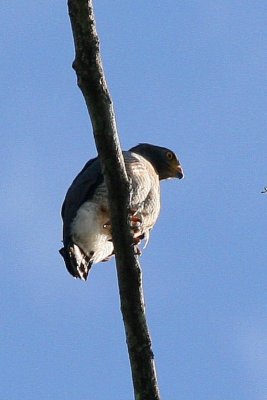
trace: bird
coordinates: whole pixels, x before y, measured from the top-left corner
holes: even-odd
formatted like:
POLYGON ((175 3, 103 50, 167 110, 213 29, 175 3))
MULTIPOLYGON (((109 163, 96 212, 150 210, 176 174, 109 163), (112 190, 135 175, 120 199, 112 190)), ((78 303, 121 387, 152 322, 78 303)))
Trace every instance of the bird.
MULTIPOLYGON (((66 268, 73 277, 81 279, 85 281, 93 264, 109 260, 114 255, 107 189, 104 180, 99 156, 88 161, 72 183, 67 192, 62 206, 61 213, 63 224, 63 246, 59 251, 65 262, 66 268)), ((171 178, 183 179, 184 174, 181 164, 173 151, 167 148, 146 143, 141 143, 127 150, 122 152, 128 177, 131 184, 130 223, 135 251, 137 255, 142 254, 138 246, 143 238, 147 244, 149 233, 155 224, 160 212, 160 181, 171 178)))

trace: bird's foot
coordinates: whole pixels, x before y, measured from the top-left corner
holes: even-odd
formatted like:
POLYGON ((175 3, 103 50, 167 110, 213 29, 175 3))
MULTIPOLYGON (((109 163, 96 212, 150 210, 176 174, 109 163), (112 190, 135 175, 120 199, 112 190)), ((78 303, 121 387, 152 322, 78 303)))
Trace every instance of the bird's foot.
POLYGON ((130 218, 130 223, 131 229, 133 233, 134 238, 135 238, 139 237, 142 233, 142 230, 143 218, 141 213, 135 210, 133 211, 132 212, 130 218))
MULTIPOLYGON (((130 220, 130 224, 131 228, 135 235, 136 236, 137 236, 136 233, 140 233, 140 228, 142 224, 143 220, 141 213, 135 210, 134 209, 131 213, 130 220)), ((109 220, 103 224, 103 228, 111 231, 111 221, 109 220)))
POLYGON ((140 248, 139 249, 139 245, 144 237, 144 234, 141 235, 137 237, 134 237, 133 240, 134 254, 140 256, 142 255, 142 252, 140 248))
POLYGON ((139 245, 134 245, 134 254, 138 256, 141 256, 142 254, 142 252, 138 246, 139 245))

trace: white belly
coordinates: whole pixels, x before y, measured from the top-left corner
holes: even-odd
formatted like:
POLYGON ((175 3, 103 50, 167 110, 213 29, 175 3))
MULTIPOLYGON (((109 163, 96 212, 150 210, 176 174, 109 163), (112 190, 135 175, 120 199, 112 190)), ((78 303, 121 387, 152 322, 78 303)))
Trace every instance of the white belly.
POLYGON ((101 211, 101 207, 93 202, 87 201, 80 207, 72 224, 72 228, 71 230, 73 242, 79 246, 90 259, 92 262, 96 263, 100 262, 112 254, 113 250, 113 245, 109 228, 104 226, 108 221, 107 213, 101 211))

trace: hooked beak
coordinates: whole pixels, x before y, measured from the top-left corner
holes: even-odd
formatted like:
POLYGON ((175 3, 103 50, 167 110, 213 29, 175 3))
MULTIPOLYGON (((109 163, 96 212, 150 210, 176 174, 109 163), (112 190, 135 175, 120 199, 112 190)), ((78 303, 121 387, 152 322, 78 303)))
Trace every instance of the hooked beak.
POLYGON ((183 169, 182 169, 181 165, 178 165, 177 168, 176 173, 176 177, 179 179, 183 179, 184 175, 183 169))

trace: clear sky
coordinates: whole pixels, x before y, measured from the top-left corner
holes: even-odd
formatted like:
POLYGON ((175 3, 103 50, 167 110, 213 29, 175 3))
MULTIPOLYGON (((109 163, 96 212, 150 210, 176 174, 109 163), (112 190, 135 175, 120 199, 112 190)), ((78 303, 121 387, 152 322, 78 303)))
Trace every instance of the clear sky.
MULTIPOLYGON (((185 180, 163 181, 161 215, 141 260, 143 271, 147 316, 152 337, 162 398, 170 400, 265 400, 267 396, 267 348, 266 221, 267 195, 260 194, 267 182, 266 90, 267 10, 266 1, 129 1, 95 1, 98 30, 106 75, 114 102, 122 147, 126 149, 142 141, 170 147, 178 154, 185 171, 185 180)), ((72 34, 65 2, 51 1, 4 2, 0 18, 1 44, 1 228, 1 351, 0 400, 124 400, 133 398, 129 364, 120 309, 114 261, 96 265, 86 283, 74 280, 67 272, 58 251, 62 240, 60 208, 68 186, 87 160, 96 155, 91 127, 82 95, 77 87, 75 74, 71 67, 74 55, 72 34)))

